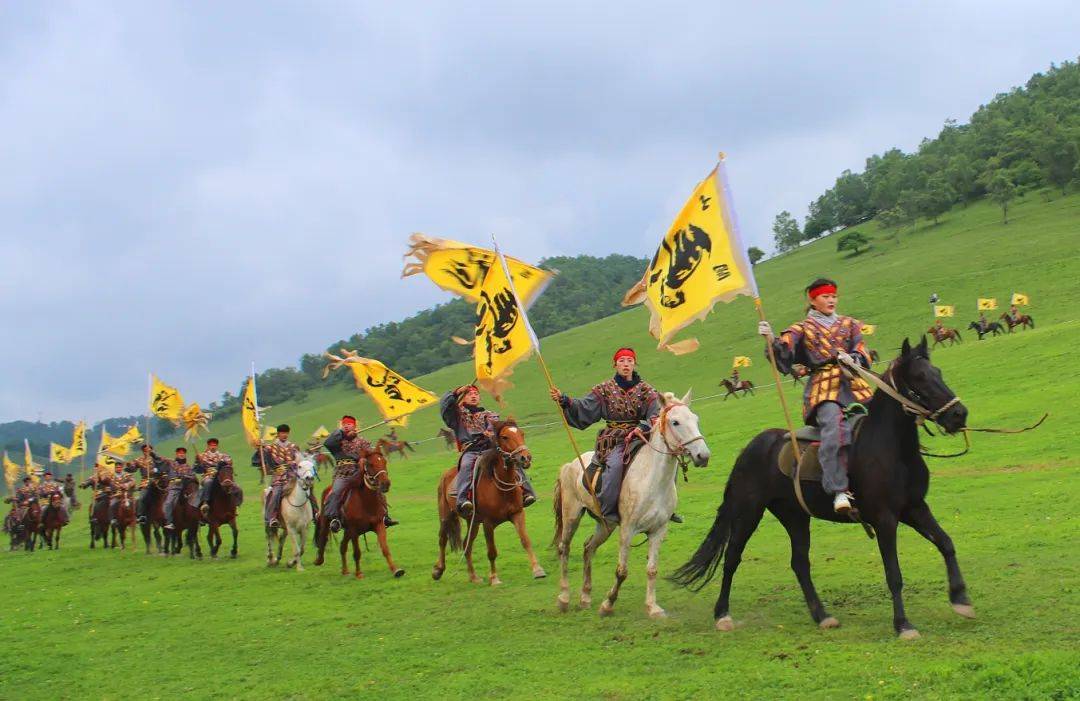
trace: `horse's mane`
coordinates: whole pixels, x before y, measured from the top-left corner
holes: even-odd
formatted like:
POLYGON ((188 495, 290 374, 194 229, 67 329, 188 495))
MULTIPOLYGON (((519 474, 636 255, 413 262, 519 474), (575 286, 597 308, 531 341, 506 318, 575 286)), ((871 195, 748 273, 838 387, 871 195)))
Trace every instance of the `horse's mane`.
POLYGON ((493 433, 497 436, 505 428, 509 426, 515 427, 519 427, 516 419, 512 417, 508 417, 507 419, 493 422, 493 433))

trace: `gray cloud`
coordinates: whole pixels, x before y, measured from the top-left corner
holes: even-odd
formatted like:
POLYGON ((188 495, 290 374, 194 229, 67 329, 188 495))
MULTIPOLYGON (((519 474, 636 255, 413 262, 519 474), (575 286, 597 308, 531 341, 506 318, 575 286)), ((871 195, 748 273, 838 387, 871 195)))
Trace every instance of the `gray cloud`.
POLYGON ((844 168, 860 169, 866 156, 895 145, 910 149, 950 117, 965 119, 982 101, 1075 52, 1076 15, 1065 2, 1028 3, 1019 8, 960 2, 893 9, 838 2, 825 11, 804 3, 659 5, 550 2, 529 6, 503 3, 321 4, 220 3, 6 4, 0 11, 0 202, 1 310, 8 335, 1 347, 0 419, 98 417, 142 411, 146 371, 154 370, 200 402, 237 388, 251 359, 261 367, 294 363, 300 354, 378 322, 395 319, 445 298, 423 280, 397 280, 404 238, 414 230, 482 243, 492 231, 521 257, 620 251, 647 255, 694 183, 708 171, 717 150, 725 149, 746 240, 768 249, 772 216, 784 207, 798 214, 844 168))

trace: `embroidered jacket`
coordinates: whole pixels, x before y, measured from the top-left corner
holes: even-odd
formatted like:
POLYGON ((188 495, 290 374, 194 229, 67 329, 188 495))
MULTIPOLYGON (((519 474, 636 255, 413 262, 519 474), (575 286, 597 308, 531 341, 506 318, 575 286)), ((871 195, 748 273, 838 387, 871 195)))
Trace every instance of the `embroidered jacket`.
POLYGON ((337 429, 325 439, 323 444, 334 458, 337 464, 335 474, 354 471, 362 456, 372 448, 371 443, 366 439, 357 434, 347 440, 342 429, 337 429))
POLYGON ((457 397, 452 389, 443 395, 440 400, 440 410, 444 423, 454 434, 460 451, 471 452, 484 449, 486 442, 478 439, 484 438, 485 433, 493 431, 493 424, 501 419, 496 412, 489 411, 481 407, 469 407, 458 403, 457 397))
POLYGON ((613 378, 594 386, 588 395, 577 400, 564 395, 560 404, 568 423, 574 428, 585 429, 603 419, 608 423, 597 435, 594 460, 602 464, 610 451, 621 444, 626 435, 636 427, 647 433, 651 427, 651 422, 657 415, 661 408, 658 392, 634 373, 631 387, 625 389, 613 378))

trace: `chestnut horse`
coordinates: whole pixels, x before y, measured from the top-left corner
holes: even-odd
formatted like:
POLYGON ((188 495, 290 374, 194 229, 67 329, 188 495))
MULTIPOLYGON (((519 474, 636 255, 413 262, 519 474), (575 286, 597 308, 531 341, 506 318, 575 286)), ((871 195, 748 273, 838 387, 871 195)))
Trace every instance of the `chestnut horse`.
POLYGON ((202 559, 202 552, 199 540, 199 529, 201 524, 202 514, 196 507, 191 504, 191 498, 199 487, 196 479, 189 477, 184 477, 182 484, 182 488, 173 510, 173 519, 174 529, 165 529, 165 544, 166 554, 171 555, 179 554, 184 544, 188 546, 190 559, 202 559))
POLYGON ((29 499, 20 523, 24 540, 24 546, 27 551, 33 551, 37 546, 37 540, 41 532, 42 516, 42 510, 38 499, 36 497, 29 499))
MULTIPOLYGON (((340 546, 341 562, 341 575, 349 575, 347 557, 349 545, 353 547, 354 573, 358 580, 364 576, 360 568, 360 552, 359 535, 375 532, 382 553, 394 577, 398 578, 405 574, 405 570, 396 565, 388 547, 386 527, 384 521, 387 512, 384 497, 391 487, 386 458, 378 447, 364 453, 358 462, 359 470, 347 486, 340 508, 342 529, 342 538, 340 546)), ((320 523, 317 531, 318 553, 314 565, 321 565, 324 561, 324 552, 328 537, 329 526, 324 515, 320 514, 320 523)), ((332 489, 332 484, 323 491, 322 500, 324 507, 332 489)))
POLYGON ((938 327, 935 325, 929 328, 927 332, 934 338, 934 342, 933 346, 935 349, 937 345, 942 344, 946 341, 949 341, 949 345, 956 343, 962 343, 962 339, 958 329, 947 327, 938 327))
POLYGON ((204 519, 208 526, 207 539, 211 558, 216 559, 223 540, 220 531, 221 526, 227 524, 232 530, 232 546, 229 557, 236 559, 238 551, 238 530, 236 522, 237 508, 242 500, 242 493, 235 481, 233 464, 219 466, 208 500, 208 512, 204 519))
POLYGON ((115 524, 110 524, 112 538, 111 547, 115 549, 117 542, 117 534, 119 536, 121 550, 126 550, 126 542, 129 530, 134 545, 136 537, 136 528, 135 503, 131 496, 131 491, 125 489, 118 503, 115 513, 115 524))
POLYGON ((1011 333, 1014 328, 1018 326, 1022 328, 1029 328, 1034 329, 1035 327, 1033 319, 1030 315, 1024 314, 1020 314, 1015 321, 1012 318, 1008 313, 1003 313, 1000 318, 1007 324, 1008 332, 1011 333))
POLYGON ((406 448, 410 452, 415 452, 415 448, 407 441, 403 440, 394 440, 385 437, 377 439, 376 448, 382 452, 382 454, 388 457, 391 453, 396 452, 401 454, 401 456, 407 458, 406 448))
POLYGON ((49 499, 49 503, 42 516, 41 533, 45 542, 49 549, 60 549, 60 536, 63 525, 62 517, 63 495, 59 493, 53 493, 49 499))
MULTIPOLYGON (((494 537, 495 527, 507 521, 512 522, 529 559, 534 578, 544 578, 546 573, 539 563, 526 530, 522 488, 516 468, 529 469, 532 457, 525 441, 524 433, 513 420, 495 422, 493 429, 496 444, 481 455, 474 466, 474 514, 468 521, 468 530, 464 550, 470 582, 482 583, 474 570, 472 551, 479 528, 483 527, 490 566, 489 581, 492 586, 501 584, 496 567, 497 550, 494 537)), ((449 542, 452 552, 462 548, 461 531, 453 485, 457 475, 457 467, 448 469, 441 477, 438 489, 440 527, 439 534, 439 555, 432 571, 432 579, 439 580, 444 572, 446 547, 449 542)))
POLYGON ((720 386, 724 387, 727 391, 723 398, 726 402, 727 397, 734 395, 738 400, 740 391, 744 394, 748 393, 754 395, 754 384, 749 380, 741 380, 737 383, 732 382, 732 380, 726 378, 721 381, 720 386))
POLYGON ((164 546, 162 534, 165 525, 164 506, 169 478, 163 474, 147 482, 145 489, 151 490, 145 521, 140 527, 146 545, 146 554, 150 554, 151 532, 159 554, 164 554, 164 546))

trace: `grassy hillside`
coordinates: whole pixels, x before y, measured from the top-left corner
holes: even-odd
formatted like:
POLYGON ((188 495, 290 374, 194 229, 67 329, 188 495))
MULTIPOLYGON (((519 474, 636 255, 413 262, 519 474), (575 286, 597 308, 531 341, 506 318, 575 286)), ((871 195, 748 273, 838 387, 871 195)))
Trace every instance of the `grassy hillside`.
MULTIPOLYGON (((1080 196, 1045 201, 1033 194, 1012 209, 1007 227, 989 203, 953 211, 938 224, 893 239, 864 224, 874 248, 859 257, 843 258, 830 237, 757 267, 765 308, 777 326, 802 313, 801 286, 821 273, 841 280, 841 310, 879 325, 871 344, 889 358, 905 336, 917 336, 931 323, 927 298, 933 291, 960 310, 956 326, 973 319, 976 296, 995 296, 1004 305, 1012 291, 1029 293, 1038 329, 980 342, 965 332, 965 344, 938 351, 933 358, 968 407, 973 426, 1019 426, 1049 410, 1053 416, 1040 430, 1017 436, 976 436, 972 453, 960 459, 932 461, 931 506, 954 540, 980 619, 963 621, 949 611, 942 561, 934 549, 910 530, 900 536, 908 613, 925 637, 913 645, 893 640, 888 599, 876 546, 855 529, 815 523, 813 554, 817 590, 844 627, 823 633, 812 626, 788 563, 787 537, 768 515, 748 547, 732 595, 733 614, 742 627, 726 635, 711 629, 715 586, 695 596, 662 582, 658 596, 671 618, 658 624, 643 617, 644 551, 636 550, 615 618, 600 620, 593 611, 560 615, 555 609, 557 563, 551 550, 540 555, 551 577, 534 582, 510 529, 499 529, 501 590, 469 585, 456 559, 438 584, 428 577, 436 553, 435 483, 452 458, 437 441, 423 442, 414 458, 391 464, 391 506, 403 525, 391 530, 391 548, 408 576, 393 580, 376 550, 365 554, 365 581, 342 578, 334 564, 300 573, 265 569, 254 470, 247 474, 239 561, 196 562, 86 549, 84 513, 79 511, 61 552, 0 553, 0 584, 9 593, 0 617, 0 646, 11 652, 0 686, 2 698, 121 697, 136 689, 155 697, 311 698, 369 692, 389 698, 441 695, 487 697, 683 698, 692 696, 850 698, 1075 698, 1080 684, 1076 663, 1078 601, 1075 547, 1078 461, 1072 450, 1078 386, 1073 366, 1080 328, 1072 302, 1080 298, 1080 196), (163 664, 162 650, 170 650, 179 664, 163 664)), ((681 393, 691 386, 714 461, 678 487, 686 525, 673 527, 662 554, 662 574, 684 561, 707 530, 735 455, 758 430, 783 422, 755 332, 756 319, 749 300, 737 300, 692 329, 703 350, 678 358, 652 351, 644 310, 637 309, 547 338, 544 354, 561 388, 576 395, 609 374, 611 350, 626 343, 638 348, 644 376, 660 388, 681 393), (735 354, 752 356, 755 365, 743 374, 760 387, 757 397, 724 401, 712 396, 735 354)), ((550 489, 558 465, 572 456, 559 426, 538 426, 527 432, 542 501, 527 514, 536 543, 551 539, 550 489)), ((376 420, 365 397, 336 385, 310 394, 306 403, 274 406, 270 419, 291 422, 299 439, 348 411, 376 420)), ((531 363, 519 368, 506 410, 530 426, 555 420, 539 371, 531 363)), ((417 380, 437 392, 472 379, 469 365, 455 365, 417 380)), ((402 433, 412 440, 433 437, 439 418, 430 409, 402 433)), ((231 454, 247 457, 234 420, 213 427, 231 454)), ((610 586, 615 550, 606 546, 596 562, 597 591, 610 586)), ((955 440, 937 438, 932 446, 951 450, 955 440)), ((571 583, 579 585, 581 569, 575 555, 571 583)))

